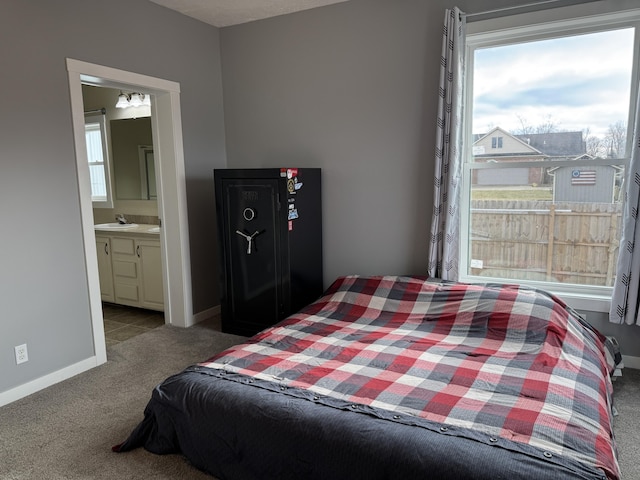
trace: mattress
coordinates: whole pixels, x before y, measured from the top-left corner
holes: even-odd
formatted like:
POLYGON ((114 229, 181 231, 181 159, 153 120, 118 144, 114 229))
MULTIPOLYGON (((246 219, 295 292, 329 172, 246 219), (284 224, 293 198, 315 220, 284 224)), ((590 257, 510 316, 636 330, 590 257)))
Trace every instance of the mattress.
POLYGON ((320 299, 278 324, 237 345, 171 377, 154 389, 142 421, 116 452, 141 447, 158 454, 182 453, 191 464, 222 479, 296 478, 367 479, 387 478, 550 479, 620 479, 612 427, 612 359, 605 354, 605 338, 560 300, 546 292, 515 285, 497 284, 470 285, 412 276, 346 277, 338 278, 320 299))

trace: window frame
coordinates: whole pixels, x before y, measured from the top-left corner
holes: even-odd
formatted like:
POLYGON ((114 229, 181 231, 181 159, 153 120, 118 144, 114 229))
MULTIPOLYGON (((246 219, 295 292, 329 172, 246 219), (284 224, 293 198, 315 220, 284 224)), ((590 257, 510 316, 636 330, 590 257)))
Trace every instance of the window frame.
MULTIPOLYGON (((95 200, 93 194, 91 198, 93 208, 114 208, 113 196, 112 191, 111 170, 109 158, 108 137, 106 117, 105 113, 95 112, 88 113, 85 113, 84 119, 85 129, 85 137, 86 135, 86 125, 89 123, 93 124, 98 123, 100 128, 103 156, 103 160, 102 164, 104 169, 106 199, 102 200, 95 200)), ((90 167, 91 163, 88 157, 88 163, 90 167)))
MULTIPOLYGON (((465 107, 463 122, 463 138, 472 139, 474 51, 479 48, 505 45, 624 28, 634 28, 634 47, 627 129, 627 138, 632 139, 638 93, 640 50, 640 9, 624 0, 609 2, 598 2, 514 15, 468 23, 465 50, 466 61, 465 96, 465 107)), ((461 266, 459 280, 463 282, 516 282, 552 292, 569 304, 582 310, 602 312, 609 312, 613 287, 570 284, 551 282, 519 280, 505 278, 478 276, 469 273, 470 257, 470 201, 470 187, 472 171, 481 168, 498 168, 490 166, 473 163, 472 142, 465 141, 462 148, 463 172, 461 195, 460 227, 461 245, 459 258, 461 266)), ((624 159, 616 159, 616 163, 623 163, 628 167, 632 141, 627 141, 624 159)), ((527 162, 501 163, 499 168, 516 168, 526 166, 527 162)), ((598 163, 609 163, 609 159, 598 163)))

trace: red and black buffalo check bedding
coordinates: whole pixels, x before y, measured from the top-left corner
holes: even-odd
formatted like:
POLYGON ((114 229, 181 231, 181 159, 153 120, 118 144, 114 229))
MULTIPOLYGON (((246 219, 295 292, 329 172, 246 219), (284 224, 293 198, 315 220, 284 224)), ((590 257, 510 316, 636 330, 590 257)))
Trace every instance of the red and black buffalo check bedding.
POLYGON ((602 337, 556 298, 547 293, 512 285, 474 285, 442 282, 416 277, 366 277, 351 276, 338 279, 318 301, 275 326, 200 365, 278 383, 284 388, 305 389, 316 394, 448 425, 454 425, 539 448, 545 456, 560 455, 599 469, 610 479, 619 478, 611 421, 611 386, 602 337))

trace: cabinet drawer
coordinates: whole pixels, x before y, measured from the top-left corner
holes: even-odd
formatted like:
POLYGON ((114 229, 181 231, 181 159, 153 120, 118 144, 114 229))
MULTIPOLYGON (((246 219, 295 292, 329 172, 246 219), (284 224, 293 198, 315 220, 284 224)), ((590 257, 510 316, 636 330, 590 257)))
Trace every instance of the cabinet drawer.
POLYGON ((111 247, 114 254, 117 253, 129 255, 135 255, 135 241, 133 238, 129 238, 113 237, 111 241, 111 247))
POLYGON ((138 277, 137 264, 133 262, 113 260, 113 274, 118 277, 123 277, 130 278, 134 279, 138 277))

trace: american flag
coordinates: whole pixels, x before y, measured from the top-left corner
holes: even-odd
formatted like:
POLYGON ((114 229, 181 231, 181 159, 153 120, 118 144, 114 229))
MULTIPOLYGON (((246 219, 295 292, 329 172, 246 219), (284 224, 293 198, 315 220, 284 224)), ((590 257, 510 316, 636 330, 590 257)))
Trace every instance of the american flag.
POLYGON ((596 170, 576 170, 578 169, 572 171, 571 180, 571 185, 596 185, 596 170))

